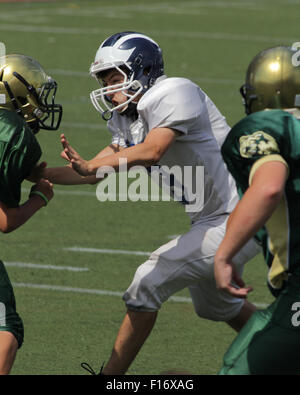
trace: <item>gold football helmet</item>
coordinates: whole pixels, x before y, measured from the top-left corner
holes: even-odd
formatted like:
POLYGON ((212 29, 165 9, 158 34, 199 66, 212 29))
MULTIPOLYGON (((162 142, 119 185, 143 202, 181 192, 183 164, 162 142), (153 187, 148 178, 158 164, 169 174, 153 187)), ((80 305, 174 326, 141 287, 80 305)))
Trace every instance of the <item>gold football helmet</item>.
POLYGON ((246 81, 240 90, 244 100, 245 109, 247 114, 266 109, 300 108, 300 66, 297 66, 293 60, 296 55, 296 51, 289 47, 279 46, 264 50, 254 57, 249 66, 246 75, 246 81))
POLYGON ((39 129, 54 130, 58 130, 62 117, 62 106, 59 104, 55 104, 55 97, 57 89, 57 85, 55 81, 47 75, 40 64, 31 57, 19 54, 13 54, 0 57, 0 108, 4 108, 15 111, 24 119, 36 134, 39 129))

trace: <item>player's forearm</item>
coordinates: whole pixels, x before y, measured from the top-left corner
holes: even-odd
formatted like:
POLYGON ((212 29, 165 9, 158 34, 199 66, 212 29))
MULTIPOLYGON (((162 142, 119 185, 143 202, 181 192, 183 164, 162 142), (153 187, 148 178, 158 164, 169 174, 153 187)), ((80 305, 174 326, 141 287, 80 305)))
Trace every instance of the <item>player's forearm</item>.
POLYGON ((279 203, 283 195, 286 181, 288 176, 288 170, 285 164, 280 161, 270 161, 260 166, 256 171, 252 179, 251 187, 249 187, 231 215, 228 222, 225 236, 218 250, 217 255, 225 259, 232 259, 233 257, 251 237, 253 237, 261 227, 265 225, 279 203))
POLYGON ((279 193, 275 195, 268 191, 258 190, 255 188, 249 188, 244 195, 242 199, 238 204, 233 212, 230 216, 228 222, 225 236, 217 252, 218 257, 228 260, 232 259, 236 253, 240 250, 247 241, 254 236, 261 227, 265 224, 272 214, 277 206, 281 198, 281 194, 279 193))
POLYGON ((0 230, 4 233, 9 233, 21 226, 25 223, 40 209, 46 205, 42 198, 36 195, 32 195, 26 202, 20 206, 16 208, 8 208, 2 205, 1 204, 0 217, 0 230))
POLYGON ((62 166, 64 167, 45 168, 43 175, 44 178, 49 180, 52 184, 67 185, 93 184, 97 183, 99 181, 94 175, 85 177, 80 175, 76 172, 69 166, 62 166))
POLYGON ((152 146, 148 144, 143 143, 130 147, 115 154, 100 158, 95 158, 87 162, 87 165, 89 174, 95 174, 100 167, 109 166, 113 168, 117 171, 119 170, 120 163, 126 163, 128 169, 134 166, 143 166, 147 167, 156 164, 159 160, 162 154, 158 146, 152 146))

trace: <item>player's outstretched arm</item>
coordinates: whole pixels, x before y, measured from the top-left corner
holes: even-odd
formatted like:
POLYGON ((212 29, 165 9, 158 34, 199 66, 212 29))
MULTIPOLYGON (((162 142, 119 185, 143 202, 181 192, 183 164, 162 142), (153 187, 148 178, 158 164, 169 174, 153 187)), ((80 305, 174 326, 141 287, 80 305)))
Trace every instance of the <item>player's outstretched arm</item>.
POLYGON ((120 150, 109 155, 103 156, 97 156, 89 161, 84 160, 72 146, 68 142, 64 135, 61 135, 61 142, 64 149, 61 156, 65 159, 69 161, 73 169, 81 175, 84 176, 96 174, 98 169, 103 166, 109 166, 113 168, 117 171, 119 170, 120 160, 126 160, 127 168, 134 166, 144 166, 148 167, 157 163, 177 137, 180 132, 167 128, 157 128, 151 130, 143 142, 125 149, 120 150))
MULTIPOLYGON (((74 185, 91 184, 95 184, 102 180, 94 175, 90 176, 83 176, 79 174, 72 168, 71 164, 66 165, 68 166, 47 167, 47 163, 43 161, 36 165, 33 169, 30 175, 27 179, 29 181, 35 183, 39 182, 41 178, 48 179, 51 183, 61 185, 74 185)), ((110 155, 114 153, 120 152, 123 148, 115 144, 110 144, 99 152, 94 159, 96 159, 110 155)), ((69 161, 69 159, 65 157, 64 152, 62 152, 61 156, 69 161)))

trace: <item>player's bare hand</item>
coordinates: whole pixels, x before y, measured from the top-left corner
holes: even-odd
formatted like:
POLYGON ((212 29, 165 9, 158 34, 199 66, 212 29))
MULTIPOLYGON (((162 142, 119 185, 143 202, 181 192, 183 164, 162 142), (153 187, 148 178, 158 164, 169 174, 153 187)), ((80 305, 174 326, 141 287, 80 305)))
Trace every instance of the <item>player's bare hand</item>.
POLYGON ((53 197, 54 195, 53 188, 53 184, 49 182, 49 181, 45 179, 41 179, 39 182, 32 186, 31 191, 31 192, 36 191, 38 191, 45 195, 49 202, 53 197))
POLYGON ((35 183, 39 182, 44 176, 44 172, 47 166, 47 163, 44 161, 37 164, 35 165, 30 174, 27 178, 28 181, 35 183))
POLYGON ((246 298, 249 293, 253 290, 251 286, 245 286, 245 284, 241 277, 237 273, 233 262, 229 260, 224 259, 216 254, 215 258, 214 269, 215 276, 217 288, 228 293, 233 296, 240 298, 246 298))
POLYGON ((61 157, 66 160, 69 161, 73 169, 79 174, 83 176, 85 176, 89 175, 88 166, 88 162, 81 157, 77 152, 68 142, 64 134, 62 134, 61 137, 61 143, 63 147, 63 150, 61 154, 61 157))

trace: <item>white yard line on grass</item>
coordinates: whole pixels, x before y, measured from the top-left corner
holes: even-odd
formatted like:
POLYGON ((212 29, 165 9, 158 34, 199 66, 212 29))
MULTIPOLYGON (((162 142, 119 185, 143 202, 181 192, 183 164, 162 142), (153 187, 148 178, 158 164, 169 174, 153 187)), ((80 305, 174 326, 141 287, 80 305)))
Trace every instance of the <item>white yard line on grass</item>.
POLYGON ((29 263, 17 262, 4 262, 5 267, 17 267, 22 268, 41 269, 60 270, 72 271, 77 272, 89 271, 89 269, 88 268, 84 268, 67 266, 48 265, 40 264, 29 263))
MULTIPOLYGON (((151 252, 139 251, 126 250, 110 249, 99 249, 95 248, 75 247, 66 247, 68 248, 63 248, 63 250, 75 252, 91 253, 112 254, 121 254, 141 256, 150 256, 151 252)), ((173 296, 169 300, 180 302, 187 302, 191 303, 192 301, 190 298, 173 296)), ((262 303, 253 303, 259 308, 264 308, 268 306, 268 304, 262 303)), ((106 291, 100 290, 102 291, 96 291, 95 293, 105 294, 105 292, 112 292, 110 291, 106 291)), ((122 296, 123 294, 117 291, 116 295, 122 296)), ((88 292, 93 294, 95 290, 89 290, 93 292, 88 292)), ((176 235, 172 235, 168 237, 176 237, 176 235)))
MULTIPOLYGON (((235 79, 218 78, 216 77, 212 78, 206 77, 200 77, 196 76, 194 77, 190 77, 190 79, 196 82, 203 83, 214 84, 218 85, 221 84, 230 85, 235 84, 239 84, 241 80, 235 79)), ((86 78, 90 79, 92 77, 90 77, 88 72, 59 69, 50 69, 49 72, 50 74, 57 75, 72 77, 77 77, 86 78)), ((97 128, 97 129, 101 128, 101 124, 100 123, 98 124, 93 124, 93 128, 97 128)), ((87 103, 89 100, 88 95, 87 97, 86 95, 87 103)), ((102 128, 106 128, 104 127, 102 126, 102 128)))
MULTIPOLYGON (((25 283, 13 283, 13 287, 30 288, 48 290, 58 291, 65 292, 69 292, 89 294, 108 296, 114 296, 121 297, 123 296, 123 292, 104 290, 93 289, 89 289, 73 287, 62 286, 52 285, 39 284, 25 283)), ((170 301, 185 303, 191 303, 191 299, 187 297, 174 296, 169 298, 170 301)))
MULTIPOLYGON (((235 1, 231 2, 215 1, 186 1, 178 3, 170 2, 162 2, 158 4, 132 4, 107 6, 103 5, 99 6, 69 7, 63 7, 59 5, 57 8, 34 9, 34 7, 28 10, 22 10, 18 9, 7 12, 1 12, 0 18, 7 21, 11 20, 15 21, 19 20, 25 22, 40 23, 46 20, 50 21, 50 17, 62 16, 67 17, 93 18, 97 17, 106 18, 114 18, 123 19, 136 17, 136 13, 148 14, 183 15, 207 15, 211 8, 241 9, 243 11, 250 11, 257 12, 266 9, 267 5, 263 4, 262 1, 235 1)), ((292 0, 285 0, 285 5, 292 0)), ((14 0, 15 2, 22 0, 14 0)))
MULTIPOLYGON (((107 290, 89 289, 73 287, 62 286, 52 285, 39 284, 25 283, 13 283, 14 288, 28 288, 35 289, 48 290, 62 292, 68 292, 97 295, 122 297, 124 292, 111 291, 107 290)), ((173 296, 168 299, 168 301, 182 303, 192 303, 192 299, 187 297, 173 296)), ((259 308, 264 308, 268 306, 268 304, 262 303, 253 303, 259 308)))
MULTIPOLYGON (((57 195, 65 195, 78 196, 82 197, 83 196, 93 197, 93 198, 97 199, 96 190, 95 191, 95 192, 75 190, 68 190, 67 188, 64 190, 56 189, 56 186, 54 189, 54 194, 57 195)), ((161 195, 149 194, 150 195, 140 194, 132 194, 129 196, 133 199, 136 199, 142 201, 148 202, 151 198, 155 199, 155 201, 159 201, 161 197, 161 195)), ((116 197, 114 193, 110 194, 111 193, 108 193, 105 195, 108 201, 114 201, 116 197)), ((119 195, 118 193, 118 200, 122 202, 123 201, 128 198, 128 194, 124 194, 120 193, 119 195)), ((25 193, 29 193, 30 189, 26 188, 22 188, 21 191, 25 193)))
POLYGON ((103 126, 99 123, 99 124, 88 123, 72 122, 62 122, 62 127, 63 129, 67 128, 74 129, 82 129, 82 131, 92 130, 99 131, 107 131, 107 127, 103 126))
MULTIPOLYGON (((244 35, 219 32, 209 32, 167 31, 152 31, 150 32, 146 31, 143 33, 156 37, 160 37, 184 39, 188 38, 191 39, 202 39, 224 41, 238 41, 276 43, 281 42, 287 42, 291 43, 295 41, 297 37, 276 37, 266 36, 244 35)), ((0 30, 7 31, 30 33, 64 34, 77 35, 105 35, 109 34, 108 29, 94 28, 92 27, 88 28, 55 26, 38 26, 15 24, 0 23, 0 30)))
POLYGON ((152 253, 151 252, 137 251, 124 250, 114 249, 106 249, 88 248, 80 247, 74 246, 76 247, 71 247, 63 248, 63 250, 77 252, 97 253, 107 254, 120 254, 131 255, 144 256, 148 256, 152 253))
MULTIPOLYGON (((84 191, 67 190, 69 189, 64 190, 60 190, 55 187, 54 192, 55 195, 64 195, 81 196, 79 197, 86 196, 96 198, 96 192, 84 191)), ((22 188, 21 191, 25 193, 29 193, 30 191, 30 189, 26 188, 22 188)))

